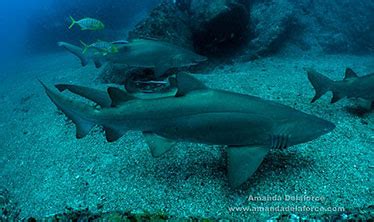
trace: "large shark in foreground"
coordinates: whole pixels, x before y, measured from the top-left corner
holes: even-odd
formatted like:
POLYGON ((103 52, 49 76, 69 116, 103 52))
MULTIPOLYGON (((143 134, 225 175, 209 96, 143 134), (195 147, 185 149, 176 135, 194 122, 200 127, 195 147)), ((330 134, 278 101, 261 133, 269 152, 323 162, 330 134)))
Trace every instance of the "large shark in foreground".
POLYGON ((360 99, 361 104, 365 109, 370 109, 374 100, 374 73, 360 77, 351 69, 347 67, 343 81, 334 81, 324 76, 316 71, 312 69, 306 69, 308 76, 309 80, 313 86, 316 92, 314 97, 311 102, 313 103, 327 92, 332 90, 333 96, 330 103, 335 103, 341 99, 346 97, 349 98, 356 98, 360 99))
POLYGON ((100 125, 104 128, 107 140, 111 142, 117 140, 129 130, 142 131, 154 157, 159 157, 171 149, 177 141, 186 141, 206 144, 227 145, 228 161, 228 172, 229 182, 232 187, 237 187, 244 183, 256 170, 270 149, 283 149, 290 146, 310 141, 333 130, 335 126, 333 123, 280 104, 255 97, 226 91, 210 89, 192 76, 185 74, 177 74, 175 80, 178 90, 175 96, 171 96, 154 99, 138 99, 117 88, 110 87, 107 91, 109 97, 93 89, 78 86, 66 85, 56 85, 62 91, 66 89, 94 101, 98 99, 102 106, 93 107, 82 101, 74 100, 58 91, 43 84, 47 94, 54 104, 76 124, 77 129, 76 136, 80 138, 86 136, 95 125, 100 125), (111 98, 111 105, 108 104, 108 98, 111 98))
POLYGON ((97 68, 101 67, 102 63, 109 62, 116 64, 121 64, 128 65, 133 67, 148 68, 154 69, 156 77, 161 77, 168 69, 175 68, 188 67, 206 61, 206 57, 197 54, 191 51, 169 43, 157 40, 147 39, 134 39, 124 44, 116 44, 118 52, 114 53, 102 54, 93 51, 82 54, 83 49, 78 50, 80 47, 64 42, 60 42, 57 44, 76 56, 81 60, 81 64, 85 66, 89 60, 93 60, 97 68))

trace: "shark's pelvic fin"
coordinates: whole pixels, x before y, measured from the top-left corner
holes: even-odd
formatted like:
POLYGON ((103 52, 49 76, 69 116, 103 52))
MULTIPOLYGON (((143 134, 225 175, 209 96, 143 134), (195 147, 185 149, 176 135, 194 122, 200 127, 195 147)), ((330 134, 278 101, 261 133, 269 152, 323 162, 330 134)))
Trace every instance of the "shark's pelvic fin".
POLYGON ((257 169, 270 149, 269 147, 259 146, 247 146, 245 147, 228 147, 227 150, 228 160, 227 158, 228 164, 228 171, 229 183, 231 187, 235 188, 241 185, 248 180, 251 176, 257 169))
POLYGON ((353 78, 358 78, 358 75, 350 68, 346 68, 344 80, 346 79, 353 78))
POLYGON ((111 105, 113 107, 117 106, 130 100, 135 99, 137 98, 129 94, 123 90, 120 89, 115 87, 109 87, 108 90, 107 90, 112 102, 111 105))
POLYGON ((176 75, 176 83, 178 90, 176 97, 185 95, 188 93, 192 91, 198 90, 207 89, 207 86, 197 79, 191 75, 190 75, 186 73, 180 73, 176 75))
POLYGON ((67 90, 68 90, 73 93, 88 99, 96 103, 102 107, 111 107, 111 99, 106 91, 99 90, 82 86, 77 85, 63 84, 56 84, 55 87, 61 92, 67 90))
POLYGON ((167 139, 156 134, 149 132, 143 132, 143 134, 148 145, 151 151, 153 157, 159 157, 171 150, 171 149, 176 143, 175 141, 167 139))

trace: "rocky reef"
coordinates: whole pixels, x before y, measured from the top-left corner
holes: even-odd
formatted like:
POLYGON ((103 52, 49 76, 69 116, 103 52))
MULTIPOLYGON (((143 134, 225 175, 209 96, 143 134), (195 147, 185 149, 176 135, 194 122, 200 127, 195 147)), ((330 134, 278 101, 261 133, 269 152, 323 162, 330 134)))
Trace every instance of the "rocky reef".
POLYGON ((165 0, 154 9, 147 18, 137 25, 130 33, 130 37, 149 37, 161 39, 189 48, 193 48, 199 53, 212 56, 222 55, 227 56, 226 52, 236 50, 257 52, 261 54, 274 53, 286 46, 286 43, 293 43, 303 50, 318 49, 327 52, 373 52, 374 48, 373 42, 374 36, 374 15, 370 12, 374 11, 374 3, 370 1, 360 0, 354 2, 346 0, 341 1, 303 0, 292 1, 286 0, 216 0, 212 1, 204 0, 183 0, 171 1, 165 0))
MULTIPOLYGON (((193 50, 198 53, 207 56, 214 61, 249 61, 264 56, 269 56, 285 49, 288 53, 367 53, 374 52, 374 14, 369 12, 374 11, 374 1, 358 0, 354 2, 347 0, 340 1, 336 0, 329 1, 315 0, 229 0, 164 0, 150 12, 149 16, 139 23, 129 34, 129 38, 151 38, 163 40, 193 50)), ((121 83, 121 78, 111 76, 119 73, 123 76, 132 71, 125 69, 111 73, 106 68, 101 76, 105 76, 105 83, 109 79, 114 79, 116 83, 121 83)))

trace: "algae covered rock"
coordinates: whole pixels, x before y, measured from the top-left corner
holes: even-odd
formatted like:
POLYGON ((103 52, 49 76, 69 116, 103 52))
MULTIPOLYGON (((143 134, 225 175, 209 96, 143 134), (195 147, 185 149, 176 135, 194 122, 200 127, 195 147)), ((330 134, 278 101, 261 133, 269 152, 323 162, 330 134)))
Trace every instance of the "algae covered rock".
POLYGON ((252 5, 251 10, 251 17, 253 38, 251 41, 251 45, 250 49, 254 51, 259 54, 267 54, 272 52, 276 52, 283 44, 283 43, 287 41, 287 37, 289 36, 291 31, 297 24, 295 16, 295 10, 294 5, 287 0, 275 0, 271 1, 267 1, 257 2, 252 5))
POLYGON ((134 30, 129 33, 130 38, 149 37, 155 38, 170 42, 183 47, 196 50, 198 52, 207 55, 226 50, 234 45, 239 45, 247 40, 246 36, 249 34, 249 13, 245 4, 242 4, 242 1, 234 0, 179 0, 175 1, 164 1, 152 11, 148 17, 136 26, 134 30))

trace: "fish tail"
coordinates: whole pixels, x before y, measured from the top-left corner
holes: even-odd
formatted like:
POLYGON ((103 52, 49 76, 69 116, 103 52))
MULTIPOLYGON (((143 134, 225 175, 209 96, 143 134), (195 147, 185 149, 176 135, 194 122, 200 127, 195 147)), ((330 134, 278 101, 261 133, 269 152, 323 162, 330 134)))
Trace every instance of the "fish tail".
POLYGON ((71 20, 71 26, 70 24, 69 29, 71 29, 76 23, 76 22, 72 16, 69 16, 71 20))
POLYGON ((60 92, 54 88, 49 87, 39 80, 44 88, 47 95, 56 106, 60 110, 76 125, 76 136, 78 139, 86 136, 91 130, 97 124, 95 118, 95 108, 83 102, 79 101, 72 100, 71 98, 65 96, 60 92))
POLYGON ((85 54, 87 51, 89 47, 89 45, 88 45, 82 41, 80 39, 80 41, 84 48, 83 47, 83 52, 81 53, 85 54))
POLYGON ((330 79, 326 77, 312 69, 306 69, 310 83, 311 83, 315 90, 315 95, 311 101, 313 103, 327 92, 333 89, 333 84, 334 84, 333 80, 330 79))

